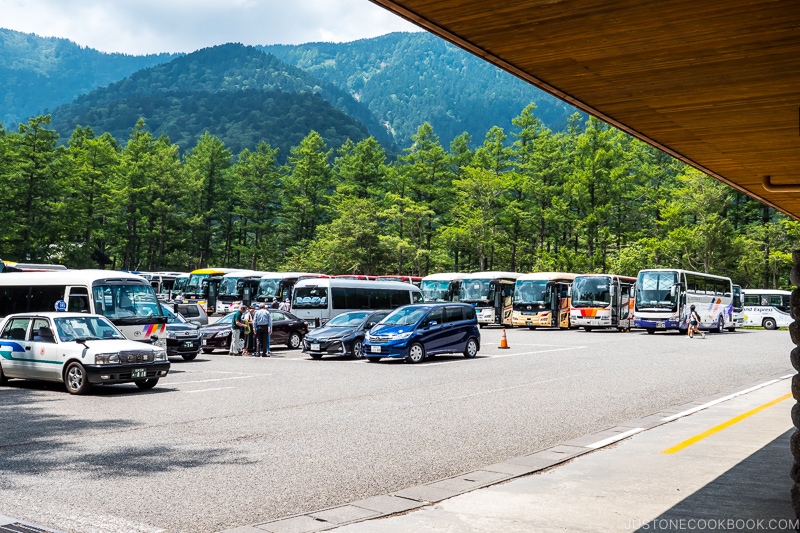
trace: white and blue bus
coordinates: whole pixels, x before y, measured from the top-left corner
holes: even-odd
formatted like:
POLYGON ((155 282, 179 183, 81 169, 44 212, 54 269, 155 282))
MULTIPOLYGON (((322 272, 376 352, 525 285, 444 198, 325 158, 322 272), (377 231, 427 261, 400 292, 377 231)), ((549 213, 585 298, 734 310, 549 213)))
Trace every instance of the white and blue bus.
POLYGON ((789 326, 793 320, 790 313, 790 302, 791 292, 782 290, 758 289, 743 289, 743 326, 760 326, 766 329, 771 330, 789 326))
POLYGON ((676 330, 685 331, 688 327, 688 320, 691 305, 695 305, 696 310, 701 320, 699 328, 719 333, 725 328, 734 328, 733 311, 733 285, 730 278, 708 274, 677 269, 647 269, 639 272, 636 284, 634 318, 634 327, 641 328, 652 334, 659 330, 676 330))

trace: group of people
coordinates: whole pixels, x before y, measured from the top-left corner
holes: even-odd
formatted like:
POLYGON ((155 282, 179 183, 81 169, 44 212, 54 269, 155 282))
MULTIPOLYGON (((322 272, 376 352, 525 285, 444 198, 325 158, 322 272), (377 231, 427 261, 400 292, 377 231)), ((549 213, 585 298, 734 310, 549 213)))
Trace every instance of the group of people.
MULTIPOLYGON (((270 357, 272 353, 270 348, 272 329, 272 317, 266 304, 256 303, 250 306, 243 305, 234 314, 232 324, 231 340, 229 354, 233 356, 241 356, 270 357), (244 340, 243 347, 240 351, 240 345, 243 338, 244 340)), ((280 303, 274 298, 270 307, 275 309, 288 310, 289 300, 280 303)))

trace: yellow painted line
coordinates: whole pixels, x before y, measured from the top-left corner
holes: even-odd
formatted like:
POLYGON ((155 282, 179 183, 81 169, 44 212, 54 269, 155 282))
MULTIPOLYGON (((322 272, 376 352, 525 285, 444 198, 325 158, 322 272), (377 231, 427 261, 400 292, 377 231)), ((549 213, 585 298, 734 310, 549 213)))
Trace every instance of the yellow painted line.
POLYGON ((793 396, 789 393, 768 403, 751 410, 695 436, 661 452, 663 454, 674 454, 706 438, 731 426, 743 420, 783 401, 793 396))

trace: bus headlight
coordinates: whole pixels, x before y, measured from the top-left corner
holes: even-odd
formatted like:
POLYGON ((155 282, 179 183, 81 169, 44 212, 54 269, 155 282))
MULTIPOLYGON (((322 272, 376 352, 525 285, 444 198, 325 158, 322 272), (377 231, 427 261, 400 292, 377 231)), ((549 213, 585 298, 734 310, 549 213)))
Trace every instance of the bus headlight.
POLYGON ((119 364, 120 362, 118 353, 107 353, 105 354, 95 354, 95 364, 100 365, 119 364))

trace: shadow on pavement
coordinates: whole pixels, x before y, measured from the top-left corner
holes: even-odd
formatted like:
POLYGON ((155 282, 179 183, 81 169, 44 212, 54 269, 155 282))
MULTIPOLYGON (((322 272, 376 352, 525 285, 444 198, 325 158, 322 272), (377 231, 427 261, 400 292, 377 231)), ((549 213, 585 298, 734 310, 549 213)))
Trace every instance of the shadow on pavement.
POLYGON ((792 481, 789 475, 792 461, 789 445, 791 433, 795 430, 789 430, 729 470, 653 520, 640 525, 636 532, 709 531, 796 531, 793 526, 797 523, 790 501, 790 492, 792 481))

